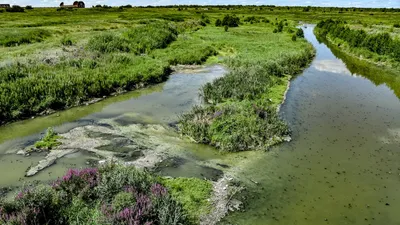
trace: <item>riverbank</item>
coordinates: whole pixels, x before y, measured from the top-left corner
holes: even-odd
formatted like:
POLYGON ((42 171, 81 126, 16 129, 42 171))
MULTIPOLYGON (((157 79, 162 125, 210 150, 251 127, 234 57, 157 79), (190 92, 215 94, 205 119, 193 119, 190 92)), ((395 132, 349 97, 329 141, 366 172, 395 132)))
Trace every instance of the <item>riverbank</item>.
POLYGON ((398 28, 387 29, 387 27, 366 30, 364 27, 357 27, 357 24, 348 23, 344 21, 324 20, 319 22, 314 31, 318 38, 325 40, 338 49, 346 54, 358 59, 362 60, 380 67, 386 70, 391 70, 397 73, 400 69, 400 43, 398 40, 398 34, 393 30, 398 28))
MULTIPOLYGON (((12 62, 3 61, 0 71, 0 124, 39 115, 46 115, 61 110, 81 105, 87 105, 101 100, 110 95, 116 95, 166 81, 171 72, 171 66, 178 64, 200 64, 216 52, 211 46, 199 44, 194 41, 188 41, 185 37, 194 30, 201 29, 200 20, 178 23, 159 21, 155 21, 144 24, 138 24, 134 27, 115 30, 111 33, 108 31, 94 32, 78 42, 72 39, 66 44, 64 38, 59 45, 45 51, 37 50, 36 52, 12 58, 12 62)), ((52 37, 58 41, 61 37, 52 37)))

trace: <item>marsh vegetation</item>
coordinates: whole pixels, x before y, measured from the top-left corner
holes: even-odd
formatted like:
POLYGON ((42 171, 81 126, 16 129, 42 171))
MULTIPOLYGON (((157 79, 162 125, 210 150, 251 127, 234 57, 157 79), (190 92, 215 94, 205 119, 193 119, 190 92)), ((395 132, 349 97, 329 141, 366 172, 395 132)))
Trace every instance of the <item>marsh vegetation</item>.
MULTIPOLYGON (((136 7, 129 6, 113 7, 100 5, 89 9, 56 9, 52 8, 27 10, 14 7, 22 13, 0 12, 0 50, 5 54, 0 55, 0 124, 95 102, 110 96, 160 83, 167 80, 175 65, 223 64, 229 72, 202 87, 200 93, 203 102, 180 116, 178 132, 194 142, 212 145, 221 151, 230 152, 253 150, 267 150, 271 146, 285 140, 291 133, 290 127, 282 120, 277 111, 284 98, 290 79, 302 72, 316 54, 312 45, 305 40, 303 30, 298 28, 299 21, 316 22, 323 20, 318 26, 319 33, 343 49, 366 58, 396 66, 398 61, 398 9, 371 9, 257 6, 212 6, 136 7), (329 20, 327 18, 347 20, 329 20)), ((0 224, 7 224, 136 224, 198 224, 201 215, 209 213, 212 207, 209 201, 213 187, 210 181, 194 178, 168 179, 130 167, 111 166, 79 170, 72 169, 52 185, 25 188, 13 200, 0 202, 0 224)), ((36 144, 36 148, 51 149, 60 145, 59 135, 50 128, 36 144)), ((388 82, 387 77, 373 75, 376 83, 388 82)), ((397 83, 390 86, 398 94, 397 83)), ((391 77, 390 81, 398 79, 391 77)))

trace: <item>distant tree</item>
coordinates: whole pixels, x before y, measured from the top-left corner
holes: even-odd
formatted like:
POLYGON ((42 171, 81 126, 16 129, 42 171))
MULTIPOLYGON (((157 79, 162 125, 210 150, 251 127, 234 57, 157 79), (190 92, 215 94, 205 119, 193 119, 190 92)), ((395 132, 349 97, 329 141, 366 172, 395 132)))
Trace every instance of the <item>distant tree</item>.
POLYGON ((234 27, 238 27, 240 23, 240 18, 235 15, 225 15, 225 16, 222 21, 222 26, 234 27))
POLYGON ((6 11, 9 12, 24 12, 24 8, 20 6, 16 5, 14 5, 10 8, 6 8, 6 11))
POLYGON ((30 10, 34 9, 33 8, 31 5, 27 5, 25 8, 25 9, 30 10))

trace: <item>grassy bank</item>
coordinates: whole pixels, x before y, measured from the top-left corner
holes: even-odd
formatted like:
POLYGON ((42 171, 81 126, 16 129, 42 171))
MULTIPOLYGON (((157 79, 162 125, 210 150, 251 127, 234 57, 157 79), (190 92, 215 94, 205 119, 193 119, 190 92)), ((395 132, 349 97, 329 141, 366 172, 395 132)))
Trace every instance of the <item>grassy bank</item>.
POLYGON ((311 60, 314 54, 313 47, 303 39, 303 34, 295 28, 295 23, 283 20, 275 23, 262 22, 239 26, 238 28, 232 28, 224 34, 224 38, 220 37, 218 32, 205 32, 211 29, 200 31, 196 35, 204 35, 215 44, 221 53, 227 55, 222 62, 228 66, 230 70, 228 74, 203 87, 201 93, 206 105, 193 107, 192 111, 181 116, 179 127, 182 134, 188 136, 196 142, 210 144, 223 151, 236 151, 266 149, 271 145, 281 142, 283 137, 289 135, 289 130, 287 126, 278 116, 276 109, 277 105, 281 103, 288 81, 292 75, 299 73, 311 60))
POLYGON ((133 167, 124 167, 116 165, 108 165, 97 169, 69 170, 66 175, 48 186, 44 185, 25 189, 18 193, 14 200, 0 202, 0 224, 112 224, 158 224, 162 225, 195 224, 199 223, 199 217, 204 211, 204 207, 208 207, 207 199, 211 196, 212 186, 208 181, 182 178, 176 179, 164 179, 138 170, 133 167))
POLYGON ((375 64, 380 66, 389 67, 395 70, 400 70, 400 41, 399 36, 394 33, 394 27, 393 32, 382 30, 360 27, 345 21, 328 19, 320 22, 316 27, 315 32, 320 38, 324 38, 332 44, 336 46, 346 53, 358 58, 375 64))
MULTIPOLYGON (((84 41, 79 42, 72 36, 58 36, 58 47, 50 49, 41 53, 29 54, 25 56, 12 57, 0 64, 0 123, 29 117, 33 115, 42 114, 50 111, 68 108, 82 104, 96 98, 102 98, 109 95, 139 88, 152 84, 159 83, 166 80, 171 71, 170 66, 178 63, 193 64, 204 62, 210 55, 216 54, 212 48, 201 43, 189 42, 179 37, 192 30, 202 27, 198 21, 193 21, 188 24, 182 23, 178 25, 167 21, 147 21, 146 24, 139 24, 133 27, 115 30, 113 32, 105 31, 90 33, 84 41), (155 49, 165 49, 167 50, 154 52, 155 49), (184 27, 178 30, 177 26, 184 27)), ((9 36, 22 45, 14 47, 9 46, 4 48, 20 48, 24 51, 28 50, 33 41, 21 42, 18 36, 9 36)))

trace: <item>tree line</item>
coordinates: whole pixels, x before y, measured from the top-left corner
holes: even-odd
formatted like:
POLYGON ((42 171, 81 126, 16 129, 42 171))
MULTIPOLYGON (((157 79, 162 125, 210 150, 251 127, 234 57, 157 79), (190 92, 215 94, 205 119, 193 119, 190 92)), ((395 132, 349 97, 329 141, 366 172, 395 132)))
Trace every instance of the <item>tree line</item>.
POLYGON ((389 56, 400 63, 400 40, 394 38, 390 36, 389 32, 383 32, 372 34, 368 33, 361 29, 352 29, 348 27, 346 22, 344 21, 328 19, 322 21, 317 24, 317 28, 322 36, 328 35, 333 38, 338 38, 348 43, 349 46, 353 48, 364 48, 374 53, 381 55, 385 55, 389 56))

